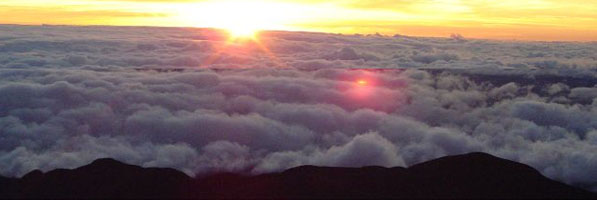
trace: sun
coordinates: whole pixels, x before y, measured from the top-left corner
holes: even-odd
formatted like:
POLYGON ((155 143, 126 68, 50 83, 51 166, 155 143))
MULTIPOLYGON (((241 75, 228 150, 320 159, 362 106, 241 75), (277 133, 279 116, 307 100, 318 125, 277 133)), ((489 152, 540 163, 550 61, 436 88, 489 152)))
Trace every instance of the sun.
POLYGON ((260 31, 265 30, 287 30, 285 24, 293 21, 291 16, 297 15, 292 13, 290 5, 267 1, 251 1, 229 0, 220 0, 216 1, 206 1, 202 3, 198 3, 194 6, 180 11, 183 18, 194 23, 199 27, 206 27, 226 30, 230 35, 231 39, 255 39, 260 31))
POLYGON ((246 26, 238 25, 240 26, 224 28, 229 34, 232 39, 256 39, 258 32, 261 31, 260 29, 255 27, 246 26))

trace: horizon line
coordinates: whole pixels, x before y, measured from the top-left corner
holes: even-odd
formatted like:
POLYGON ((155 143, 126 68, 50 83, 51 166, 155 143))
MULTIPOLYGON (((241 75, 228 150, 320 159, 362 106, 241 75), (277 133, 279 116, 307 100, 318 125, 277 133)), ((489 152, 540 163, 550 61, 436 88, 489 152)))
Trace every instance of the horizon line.
MULTIPOLYGON (((104 24, 54 24, 50 23, 30 24, 25 23, 21 24, 13 23, 0 23, 0 26, 54 26, 77 27, 119 27, 142 28, 173 28, 196 29, 209 29, 226 31, 226 28, 214 27, 186 26, 170 26, 138 25, 126 25, 104 24)), ((427 38, 450 39, 451 35, 443 36, 434 36, 412 35, 397 33, 390 35, 377 32, 375 33, 353 33, 331 32, 321 31, 301 30, 263 29, 258 32, 282 32, 301 33, 324 34, 351 36, 370 36, 375 35, 383 37, 396 37, 398 36, 416 38, 427 38)), ((469 37, 456 32, 452 33, 453 34, 462 36, 466 40, 496 41, 501 42, 521 42, 540 43, 544 42, 559 43, 597 43, 597 40, 554 40, 536 39, 538 40, 530 39, 506 39, 482 37, 469 37)))

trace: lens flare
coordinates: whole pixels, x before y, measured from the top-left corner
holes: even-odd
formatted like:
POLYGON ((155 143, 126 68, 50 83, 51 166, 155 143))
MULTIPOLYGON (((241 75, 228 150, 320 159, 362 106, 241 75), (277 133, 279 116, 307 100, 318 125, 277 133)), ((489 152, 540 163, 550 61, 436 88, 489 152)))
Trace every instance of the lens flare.
POLYGON ((361 86, 365 86, 368 85, 368 81, 366 80, 360 79, 362 80, 357 80, 357 84, 361 86))

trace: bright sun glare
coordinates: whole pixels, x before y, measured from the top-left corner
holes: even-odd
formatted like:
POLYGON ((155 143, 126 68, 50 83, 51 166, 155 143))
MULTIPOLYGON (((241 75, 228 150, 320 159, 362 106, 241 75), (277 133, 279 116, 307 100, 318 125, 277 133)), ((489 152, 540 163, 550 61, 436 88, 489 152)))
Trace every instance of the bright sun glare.
POLYGON ((289 13, 283 13, 287 10, 289 10, 288 5, 269 2, 251 1, 253 2, 241 1, 209 1, 198 5, 192 10, 185 10, 182 12, 185 18, 194 21, 204 27, 222 28, 228 31, 232 38, 256 39, 256 35, 259 31, 264 30, 285 29, 285 23, 292 20, 288 19, 289 13))
POLYGON ((258 28, 249 26, 239 25, 238 26, 230 27, 224 27, 222 28, 226 29, 232 38, 242 38, 255 39, 255 38, 257 34, 260 30, 258 28))

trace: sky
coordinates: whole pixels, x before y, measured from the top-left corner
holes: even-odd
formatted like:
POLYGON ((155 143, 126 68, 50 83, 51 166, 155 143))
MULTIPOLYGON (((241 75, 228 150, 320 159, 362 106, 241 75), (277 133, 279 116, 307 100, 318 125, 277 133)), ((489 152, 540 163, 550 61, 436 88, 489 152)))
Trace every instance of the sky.
POLYGON ((152 26, 212 27, 228 29, 257 29, 324 32, 349 34, 358 33, 366 34, 377 33, 388 35, 400 34, 405 35, 443 37, 456 33, 468 38, 481 38, 507 40, 587 41, 597 41, 597 1, 577 0, 503 0, 499 1, 483 0, 370 0, 363 1, 355 0, 247 0, 243 1, 235 0, 176 0, 172 1, 156 0, 2 0, 0 4, 0 24, 16 24, 107 25, 152 26))

